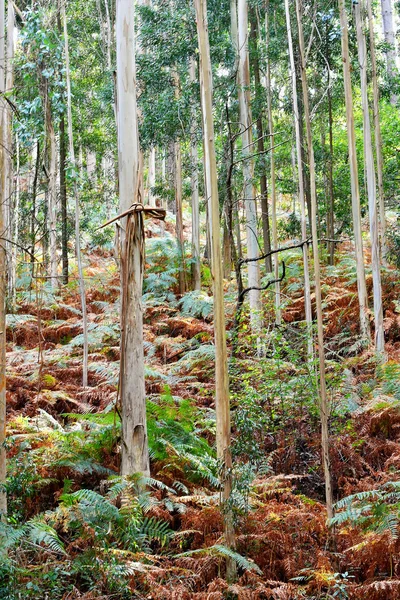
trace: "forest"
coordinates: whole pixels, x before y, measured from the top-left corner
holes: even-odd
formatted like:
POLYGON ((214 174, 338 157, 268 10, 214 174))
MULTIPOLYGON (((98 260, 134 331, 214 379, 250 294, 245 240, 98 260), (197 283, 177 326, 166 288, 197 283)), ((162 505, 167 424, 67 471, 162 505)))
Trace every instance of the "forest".
POLYGON ((400 1, 385 0, 0 0, 0 600, 400 600, 400 1))

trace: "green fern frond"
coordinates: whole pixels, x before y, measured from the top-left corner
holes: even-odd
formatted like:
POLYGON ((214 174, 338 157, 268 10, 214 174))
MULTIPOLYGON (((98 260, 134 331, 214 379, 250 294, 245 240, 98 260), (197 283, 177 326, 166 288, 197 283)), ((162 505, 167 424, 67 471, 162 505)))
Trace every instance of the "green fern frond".
POLYGON ((27 535, 32 543, 40 545, 42 544, 55 553, 66 555, 67 554, 64 547, 55 530, 51 526, 37 518, 27 522, 27 535))

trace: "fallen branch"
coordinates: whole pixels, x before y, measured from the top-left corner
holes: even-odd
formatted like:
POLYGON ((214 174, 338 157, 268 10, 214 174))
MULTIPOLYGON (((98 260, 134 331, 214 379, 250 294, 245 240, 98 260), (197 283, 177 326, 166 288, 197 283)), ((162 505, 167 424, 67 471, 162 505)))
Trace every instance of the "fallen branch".
POLYGON ((259 287, 252 286, 244 289, 238 294, 238 298, 234 322, 234 331, 232 345, 232 356, 235 356, 237 350, 237 346, 241 313, 244 301, 246 294, 253 290, 262 291, 267 289, 276 283, 281 282, 284 280, 286 273, 286 266, 284 261, 282 261, 282 274, 279 278, 270 280, 263 286, 259 287))
POLYGON ((129 209, 111 219, 96 229, 96 231, 105 227, 124 217, 136 212, 137 213, 144 213, 144 216, 165 220, 166 215, 166 211, 164 208, 145 206, 140 203, 133 203, 129 209))
MULTIPOLYGON (((312 244, 311 236, 297 244, 293 244, 285 247, 272 250, 257 257, 245 258, 240 259, 239 266, 246 263, 259 261, 263 260, 268 257, 278 253, 293 249, 300 248, 307 244, 307 245, 312 244)), ((332 243, 337 244, 344 242, 345 240, 340 239, 338 240, 326 238, 321 238, 317 241, 322 242, 328 242, 332 243)))

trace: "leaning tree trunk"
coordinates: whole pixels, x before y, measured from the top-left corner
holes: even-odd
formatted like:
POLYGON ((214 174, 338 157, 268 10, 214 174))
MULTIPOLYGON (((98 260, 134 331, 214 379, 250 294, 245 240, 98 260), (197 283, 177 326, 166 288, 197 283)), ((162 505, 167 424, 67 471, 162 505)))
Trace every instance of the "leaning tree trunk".
POLYGON ((377 70, 375 46, 374 33, 374 22, 372 10, 372 4, 371 0, 367 0, 367 5, 369 29, 370 54, 371 60, 371 75, 373 87, 373 109, 375 136, 376 166, 377 170, 378 194, 379 222, 379 230, 380 246, 382 261, 385 265, 387 252, 386 243, 386 222, 383 179, 383 166, 382 143, 379 108, 379 87, 377 79, 377 70))
MULTIPOLYGON (((87 311, 85 287, 80 242, 80 217, 79 194, 76 177, 74 177, 73 184, 75 199, 75 243, 80 295, 83 326, 83 385, 85 388, 88 384, 88 330, 87 311)), ((76 165, 73 136, 71 86, 70 79, 69 53, 67 23, 64 2, 61 4, 64 29, 65 60, 66 66, 67 111, 70 162, 73 172, 76 173, 76 165)))
POLYGON ((356 266, 359 309, 360 327, 361 336, 364 340, 369 342, 371 337, 368 316, 368 299, 366 286, 361 223, 360 196, 358 177, 358 171, 353 104, 350 63, 348 32, 348 24, 345 6, 345 0, 339 0, 339 5, 340 19, 342 34, 341 38, 343 70, 345 97, 347 133, 348 138, 349 160, 351 184, 352 211, 356 266))
MULTIPOLYGON (((233 549, 235 545, 232 511, 229 505, 232 486, 232 462, 230 445, 231 441, 229 388, 224 299, 222 264, 220 241, 220 226, 217 173, 212 102, 212 77, 208 33, 206 0, 195 0, 201 75, 200 79, 201 87, 203 123, 204 147, 208 166, 208 191, 210 198, 209 202, 211 225, 211 262, 213 278, 214 325, 215 347, 216 415, 217 433, 216 437, 218 457, 222 465, 222 480, 223 484, 222 499, 222 509, 224 517, 225 541, 227 546, 233 549)), ((231 559, 227 559, 227 580, 233 580, 236 575, 235 562, 231 559)))
POLYGON ((384 339, 382 293, 380 266, 379 235, 376 195, 376 184, 374 160, 372 148, 372 141, 368 97, 367 64, 366 42, 363 27, 364 3, 360 0, 358 4, 354 4, 354 12, 355 16, 359 63, 360 67, 361 93, 363 116, 364 149, 367 185, 372 259, 371 261, 373 281, 373 296, 375 331, 375 346, 376 352, 383 357, 384 351, 384 339))
MULTIPOLYGON (((6 482, 6 449, 5 445, 6 439, 6 252, 4 243, 0 243, 0 354, 0 518, 4 518, 7 512, 7 498, 5 486, 6 482)), ((6 109, 4 97, 5 85, 5 46, 4 42, 5 32, 5 15, 4 0, 0 0, 0 139, 4 139, 4 112, 6 109)), ((6 149, 0 143, 0 238, 6 238, 4 213, 5 201, 5 159, 6 149)))
POLYGON ((320 266, 317 227, 317 206, 314 151, 313 146, 306 70, 304 40, 302 22, 302 17, 300 5, 301 0, 296 0, 296 11, 298 27, 302 90, 303 90, 303 102, 309 164, 311 200, 311 206, 312 214, 311 218, 314 266, 316 311, 319 366, 319 378, 321 433, 321 439, 325 484, 325 491, 327 514, 329 520, 333 517, 333 501, 329 449, 329 414, 330 410, 326 386, 325 358, 323 325, 320 266))
MULTIPOLYGON (((140 213, 136 213, 121 220, 120 235, 121 275, 121 340, 120 395, 122 411, 122 441, 121 474, 125 476, 138 472, 148 475, 150 471, 146 419, 146 405, 144 367, 142 298, 144 250, 144 232, 140 213)), ((129 209, 133 203, 139 202, 138 192, 142 175, 140 169, 138 121, 136 92, 135 37, 134 23, 135 15, 134 3, 129 0, 116 0, 117 84, 118 108, 117 107, 119 187, 121 212, 129 209)))
MULTIPOLYGON (((253 181, 253 161, 252 157, 253 149, 251 104, 250 95, 250 81, 248 39, 248 9, 247 0, 238 0, 238 43, 239 53, 238 76, 238 85, 242 146, 242 153, 244 188, 244 199, 246 214, 247 254, 249 258, 256 258, 259 254, 257 227, 256 199, 253 181)), ((254 289, 249 292, 252 332, 259 335, 261 325, 261 299, 259 290, 254 289)), ((247 262, 248 270, 248 287, 260 288, 260 270, 258 261, 247 262)))
MULTIPOLYGON (((381 5, 382 19, 384 38, 387 48, 385 51, 388 78, 391 85, 393 85, 398 73, 398 57, 396 39, 396 30, 394 17, 393 0, 381 0, 381 5)), ((391 94, 391 102, 394 106, 397 102, 397 94, 392 91, 391 94)))
POLYGON ((292 96, 295 127, 297 170, 300 210, 303 260, 304 278, 304 288, 305 310, 307 333, 307 349, 308 359, 310 363, 314 360, 311 292, 309 266, 309 253, 307 241, 307 221, 306 206, 303 171, 300 121, 299 103, 298 99, 296 77, 296 69, 293 48, 292 31, 289 6, 289 0, 285 0, 285 8, 288 42, 290 65, 292 88, 292 96))

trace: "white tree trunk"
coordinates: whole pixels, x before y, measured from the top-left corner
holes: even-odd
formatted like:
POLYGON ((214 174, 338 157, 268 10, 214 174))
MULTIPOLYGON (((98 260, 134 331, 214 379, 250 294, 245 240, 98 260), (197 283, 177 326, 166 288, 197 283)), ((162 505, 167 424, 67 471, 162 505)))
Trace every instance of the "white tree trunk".
MULTIPOLYGON (((240 121, 241 129, 244 189, 244 200, 246 212, 247 256, 255 259, 259 254, 257 223, 256 198, 253 179, 254 175, 253 170, 254 166, 252 157, 253 151, 251 104, 250 93, 250 78, 248 44, 248 9, 247 0, 238 0, 238 43, 239 53, 238 76, 238 91, 240 111, 240 121)), ((251 322, 253 333, 259 334, 261 326, 261 306, 260 291, 252 289, 249 293, 251 322)), ((260 270, 258 261, 248 262, 248 287, 260 288, 260 270)))
MULTIPOLYGON (((192 251, 193 261, 192 268, 193 290, 201 290, 200 249, 200 220, 199 197, 198 153, 196 138, 196 112, 194 108, 192 112, 191 135, 190 149, 191 163, 191 185, 192 207, 192 251)), ((191 58, 189 68, 190 82, 196 83, 196 62, 194 58, 191 58)))
MULTIPOLYGON (((144 370, 142 296, 144 251, 144 236, 140 214, 135 214, 130 217, 130 224, 127 218, 121 220, 120 236, 122 273, 121 294, 121 357, 120 394, 122 409, 122 442, 121 475, 129 475, 138 472, 150 474, 146 418, 146 404, 144 370)), ((116 7, 117 76, 117 87, 118 107, 117 111, 118 131, 118 154, 120 205, 121 212, 130 208, 133 202, 138 202, 138 192, 142 175, 140 168, 140 153, 138 127, 135 53, 134 4, 131 0, 117 0, 116 7)))
POLYGON ((333 517, 333 496, 332 492, 329 447, 329 417, 330 409, 327 395, 326 382, 325 359, 321 286, 319 251, 317 227, 317 204, 315 170, 315 165, 310 115, 308 89, 306 70, 304 40, 302 24, 302 17, 300 5, 301 0, 296 0, 296 10, 299 38, 299 48, 304 108, 309 166, 311 201, 311 220, 314 264, 315 290, 319 368, 320 415, 321 423, 321 440, 325 485, 326 506, 328 519, 333 517))
MULTIPOLYGON (((293 47, 292 32, 289 5, 289 0, 285 0, 285 9, 287 30, 290 65, 290 71, 292 87, 292 92, 296 145, 297 173, 298 182, 302 241, 304 242, 307 238, 307 220, 302 161, 300 121, 298 98, 296 80, 296 74, 293 47)), ((302 250, 303 254, 304 284, 305 311, 307 330, 307 339, 308 358, 311 363, 314 357, 313 342, 312 312, 310 279, 309 268, 309 255, 308 244, 304 243, 302 250)))
MULTIPOLYGON (((182 174, 182 169, 181 146, 179 139, 174 142, 174 167, 175 199, 176 233, 178 252, 180 258, 179 281, 179 293, 184 294, 186 290, 185 265, 184 246, 183 221, 183 197, 182 174)), ((175 98, 178 99, 180 95, 180 80, 178 72, 175 69, 174 73, 175 93, 175 98)))
MULTIPOLYGON (((4 518, 7 512, 7 498, 5 489, 6 477, 6 450, 5 446, 6 434, 6 253, 4 243, 0 243, 0 250, 0 357, 0 518, 4 518)), ((0 0, 0 139, 3 139, 4 131, 4 116, 6 108, 3 95, 5 90, 5 46, 4 42, 5 34, 5 15, 4 0, 0 0)), ((0 146, 0 237, 6 237, 4 214, 5 199, 5 150, 2 143, 0 146)))
POLYGON ((156 182, 156 151, 155 147, 152 147, 149 152, 148 173, 148 197, 150 206, 155 206, 155 197, 153 191, 152 191, 155 186, 156 182))
POLYGON ((374 317, 375 325, 375 346, 376 352, 383 357, 384 351, 384 340, 383 317, 380 256, 379 245, 377 205, 376 196, 376 184, 374 160, 372 148, 372 140, 370 120, 368 98, 367 65, 366 43, 363 29, 364 3, 360 0, 358 4, 354 4, 358 50, 358 55, 360 68, 361 90, 363 117, 364 150, 368 198, 370 230, 372 261, 374 317))
MULTIPOLYGON (((393 6, 393 0, 381 0, 381 6, 383 30, 385 43, 387 44, 386 56, 387 72, 390 83, 393 83, 394 78, 397 76, 399 67, 398 53, 396 39, 396 31, 393 6)), ((391 92, 391 104, 397 104, 397 95, 391 92)))
POLYGON ((376 164, 377 171, 378 193, 379 221, 379 235, 382 261, 385 265, 387 252, 386 243, 386 221, 384 196, 383 175, 383 166, 382 143, 379 108, 379 88, 377 78, 377 70, 374 33, 374 22, 372 10, 372 0, 367 0, 367 5, 369 29, 370 54, 371 62, 371 73, 373 88, 373 109, 375 136, 376 164))
MULTIPOLYGON (((85 287, 80 242, 80 217, 79 192, 76 177, 74 177, 75 215, 75 243, 78 272, 81 305, 83 328, 83 385, 85 388, 88 384, 88 332, 87 311, 85 287)), ((65 52, 66 74, 67 103, 68 139, 69 137, 69 157, 71 165, 73 171, 76 172, 76 164, 74 146, 72 119, 72 105, 70 76, 69 53, 68 34, 65 7, 65 2, 60 2, 63 22, 65 52)))
POLYGON ((358 166, 357 161, 353 103, 350 64, 348 33, 348 23, 344 0, 339 0, 339 5, 340 19, 342 34, 341 38, 343 71, 345 96, 347 134, 348 138, 349 160, 351 183, 352 213, 357 277, 358 298, 359 306, 360 328, 361 335, 366 341, 370 341, 370 329, 368 317, 368 299, 366 286, 361 223, 360 196, 358 178, 358 166))
MULTIPOLYGON (((12 245, 14 226, 14 220, 17 220, 18 216, 15 210, 14 203, 13 176, 13 154, 12 131, 12 117, 13 115, 11 106, 7 102, 4 116, 4 128, 6 155, 5 160, 6 171, 5 176, 5 224, 8 241, 5 242, 8 261, 8 296, 11 307, 14 305, 15 293, 15 261, 13 260, 16 247, 12 245)), ((9 2, 7 8, 7 32, 6 57, 7 61, 6 68, 6 90, 8 94, 12 93, 14 85, 14 50, 15 46, 14 41, 15 13, 13 3, 9 2)))
MULTIPOLYGON (((208 35, 206 0, 195 0, 201 75, 201 85, 204 145, 206 160, 209 165, 208 181, 210 200, 209 205, 210 211, 209 215, 211 236, 211 262, 213 277, 214 329, 216 362, 215 363, 217 440, 217 455, 223 466, 223 472, 222 476, 223 486, 222 498, 225 527, 225 541, 228 547, 234 548, 235 542, 231 511, 226 504, 230 497, 232 484, 231 475, 232 462, 230 445, 231 441, 229 387, 225 319, 223 280, 222 262, 220 240, 220 226, 217 173, 212 102, 212 77, 208 35)), ((227 560, 227 579, 234 579, 236 572, 233 560, 227 560)))
MULTIPOLYGON (((274 140, 274 129, 272 107, 271 72, 270 65, 270 60, 268 56, 266 70, 266 84, 269 134, 270 151, 269 155, 270 159, 271 204, 272 228, 272 249, 275 250, 278 248, 277 228, 277 201, 276 184, 274 140)), ((280 325, 282 320, 281 315, 281 295, 279 277, 279 256, 276 252, 273 256, 274 276, 276 281, 275 286, 275 324, 280 325)), ((267 3, 267 7, 265 15, 265 22, 267 47, 269 47, 269 3, 267 3)))
POLYGON ((52 118, 50 100, 47 96, 47 102, 48 106, 46 111, 47 117, 47 131, 49 148, 48 197, 48 216, 49 238, 50 266, 50 280, 52 288, 55 289, 58 287, 58 268, 57 245, 57 155, 56 138, 52 118))

